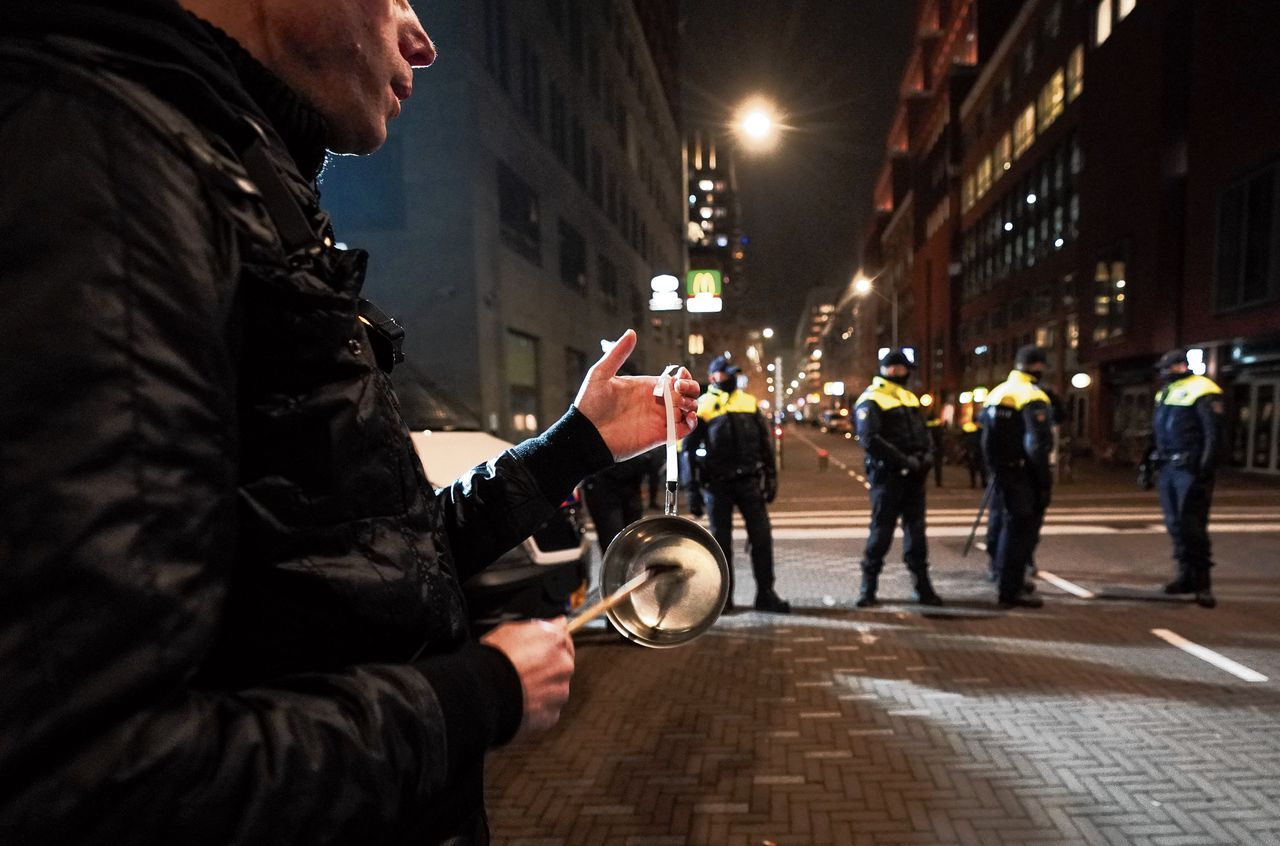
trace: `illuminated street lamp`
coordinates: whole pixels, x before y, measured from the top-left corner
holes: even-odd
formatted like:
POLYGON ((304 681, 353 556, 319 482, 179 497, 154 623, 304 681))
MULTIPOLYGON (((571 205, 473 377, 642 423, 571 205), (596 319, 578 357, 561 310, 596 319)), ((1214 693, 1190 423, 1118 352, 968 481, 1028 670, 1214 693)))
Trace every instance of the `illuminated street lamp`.
POLYGON ((853 291, 859 296, 865 296, 873 293, 892 305, 892 348, 897 349, 899 345, 898 318, 898 298, 896 284, 891 287, 891 296, 887 297, 875 288, 871 279, 860 273, 853 280, 853 291))
POLYGON ((738 110, 732 126, 744 148, 757 151, 768 151, 776 145, 781 127, 777 111, 773 104, 763 98, 757 97, 747 101, 738 110))
POLYGON ((774 330, 771 328, 765 328, 762 332, 762 336, 766 339, 771 339, 774 335, 774 330))

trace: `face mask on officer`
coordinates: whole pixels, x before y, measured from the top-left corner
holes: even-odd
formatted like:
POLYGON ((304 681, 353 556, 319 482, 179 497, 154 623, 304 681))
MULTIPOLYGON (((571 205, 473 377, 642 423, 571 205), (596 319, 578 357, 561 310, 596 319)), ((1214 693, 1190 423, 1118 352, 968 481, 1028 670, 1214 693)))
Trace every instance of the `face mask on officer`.
POLYGON ((716 371, 710 375, 711 381, 716 387, 728 392, 733 390, 736 385, 736 375, 726 371, 716 371))
POLYGON ((904 387, 907 385, 910 377, 910 369, 905 365, 897 364, 881 367, 880 374, 883 378, 904 387))
POLYGON ((1018 350, 1015 357, 1015 369, 1024 373, 1031 378, 1033 383, 1038 383, 1043 375, 1047 359, 1044 350, 1034 345, 1025 345, 1018 350))
POLYGON ((1161 357, 1156 366, 1162 381, 1166 384, 1170 384, 1183 378, 1187 375, 1189 370, 1188 363, 1185 353, 1180 350, 1174 350, 1161 357))

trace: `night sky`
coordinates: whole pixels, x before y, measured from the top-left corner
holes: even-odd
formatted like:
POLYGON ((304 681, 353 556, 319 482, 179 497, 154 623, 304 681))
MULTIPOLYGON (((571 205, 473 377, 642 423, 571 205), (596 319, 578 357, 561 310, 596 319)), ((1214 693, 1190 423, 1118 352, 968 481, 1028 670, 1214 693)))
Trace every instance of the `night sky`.
POLYGON ((682 0, 684 49, 682 59, 684 121, 688 128, 728 123, 735 105, 753 94, 764 94, 777 103, 789 128, 773 153, 736 157, 744 230, 751 240, 745 270, 754 296, 746 311, 784 331, 789 342, 809 288, 848 282, 856 269, 861 237, 872 206, 872 193, 910 44, 915 2, 903 0, 682 0))

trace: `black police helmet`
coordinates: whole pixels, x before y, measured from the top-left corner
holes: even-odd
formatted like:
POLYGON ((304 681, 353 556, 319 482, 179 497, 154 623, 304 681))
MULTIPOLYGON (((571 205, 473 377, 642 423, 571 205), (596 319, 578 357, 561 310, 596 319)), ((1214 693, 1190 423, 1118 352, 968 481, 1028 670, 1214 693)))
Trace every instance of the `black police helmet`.
POLYGON ((1019 370, 1026 371, 1030 369, 1034 365, 1038 364, 1043 367, 1047 365, 1047 358, 1045 350, 1033 344, 1029 344, 1018 349, 1015 358, 1015 368, 1019 370))
POLYGON ((1155 369, 1159 371, 1164 371, 1169 369, 1178 364, 1189 364, 1185 349, 1174 349, 1164 354, 1155 364, 1155 369))
POLYGON ((714 374, 718 372, 723 372, 731 376, 737 375, 740 371, 737 367, 730 363, 729 359, 724 356, 718 356, 711 361, 708 370, 708 374, 714 374))
POLYGON ((894 349, 886 353, 879 361, 879 366, 882 370, 894 365, 903 365, 913 369, 914 364, 902 349, 894 349))

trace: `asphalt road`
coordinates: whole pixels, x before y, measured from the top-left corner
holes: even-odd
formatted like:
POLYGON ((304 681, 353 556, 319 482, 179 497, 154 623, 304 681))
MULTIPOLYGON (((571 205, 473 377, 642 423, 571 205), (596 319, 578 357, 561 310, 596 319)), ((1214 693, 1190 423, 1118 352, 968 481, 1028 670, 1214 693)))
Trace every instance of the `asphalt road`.
MULTIPOLYGON (((947 606, 929 610, 907 603, 911 587, 896 544, 889 554, 877 609, 853 608, 868 505, 857 446, 837 435, 792 427, 786 434, 781 494, 773 510, 779 591, 796 605, 790 616, 728 614, 702 639, 672 650, 648 650, 623 643, 600 626, 579 635, 573 697, 559 726, 547 735, 521 741, 490 756, 489 798, 496 843, 510 846, 731 844, 936 843, 1277 844, 1280 836, 1280 480, 1223 474, 1213 509, 1216 610, 1162 597, 1154 589, 1171 575, 1168 544, 1154 495, 1132 488, 1132 472, 1079 465, 1073 481, 1057 487, 1038 555, 1043 610, 997 611, 982 551, 959 555, 980 497, 959 468, 944 467, 944 488, 930 488, 929 534, 933 579, 947 606), (818 448, 830 452, 827 470, 818 471, 818 448)), ((739 604, 754 597, 743 533, 734 542, 739 604)))

